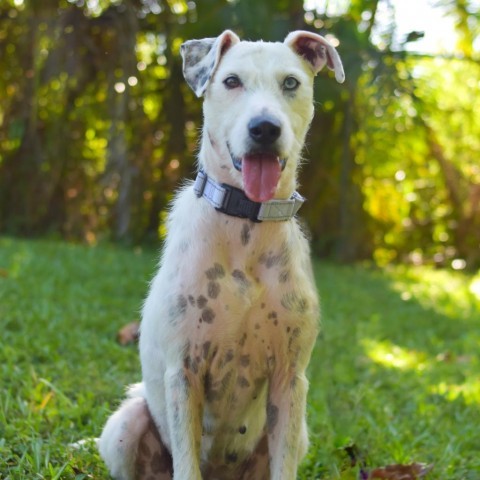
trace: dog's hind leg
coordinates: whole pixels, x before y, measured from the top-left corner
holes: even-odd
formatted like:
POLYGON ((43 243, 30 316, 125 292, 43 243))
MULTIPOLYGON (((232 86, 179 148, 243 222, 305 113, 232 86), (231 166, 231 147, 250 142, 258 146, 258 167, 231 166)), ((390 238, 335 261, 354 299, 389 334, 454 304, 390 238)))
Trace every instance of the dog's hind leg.
POLYGON ((108 420, 104 428, 99 441, 99 450, 113 478, 117 480, 171 480, 173 476, 172 459, 170 453, 163 443, 151 416, 145 399, 142 394, 143 386, 137 386, 129 392, 130 396, 108 420))

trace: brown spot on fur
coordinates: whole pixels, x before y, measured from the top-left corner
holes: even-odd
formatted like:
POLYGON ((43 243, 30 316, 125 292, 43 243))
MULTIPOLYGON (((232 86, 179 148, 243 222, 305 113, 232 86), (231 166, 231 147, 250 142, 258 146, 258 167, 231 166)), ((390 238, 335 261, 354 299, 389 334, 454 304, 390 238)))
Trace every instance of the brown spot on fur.
POLYGON ((205 322, 209 324, 213 323, 215 316, 216 316, 214 311, 211 308, 207 307, 205 308, 204 308, 201 315, 201 319, 205 322))
POLYGON ((197 299, 197 305, 199 309, 203 309, 206 305, 208 301, 208 299, 202 295, 200 295, 197 299))
POLYGON ((186 297, 183 295, 179 295, 177 300, 177 304, 180 312, 182 314, 184 314, 187 308, 188 304, 186 297))
POLYGON ((227 452, 225 456, 225 460, 227 464, 229 464, 237 462, 238 458, 238 454, 235 452, 227 452))
POLYGON ((191 295, 189 295, 188 298, 188 300, 191 306, 195 306, 195 300, 193 296, 191 295))
POLYGON ((207 290, 207 294, 209 298, 213 299, 217 298, 221 290, 220 285, 218 282, 211 281, 208 283, 207 290))
POLYGON ((269 433, 272 433, 276 426, 278 421, 278 417, 279 411, 278 407, 269 402, 267 405, 267 428, 269 433))
POLYGON ((225 367, 225 365, 226 365, 232 361, 234 357, 234 351, 230 349, 230 350, 227 351, 223 359, 221 359, 218 365, 219 368, 221 369, 225 367))
POLYGON ((240 388, 246 388, 250 387, 250 383, 245 377, 241 376, 237 378, 237 383, 240 388))
POLYGON ((289 280, 290 276, 290 271, 288 270, 284 270, 286 271, 282 271, 279 276, 279 282, 281 283, 285 283, 289 280))
POLYGON ((277 317, 277 313, 274 311, 270 312, 268 315, 268 319, 276 319, 277 317))
POLYGON ((190 364, 189 364, 191 371, 195 374, 197 374, 199 370, 199 365, 201 360, 200 357, 197 357, 193 360, 190 359, 190 364))
POLYGON ((244 355, 240 356, 240 365, 243 367, 247 367, 250 363, 250 355, 246 354, 248 355, 244 355))
POLYGON ((170 323, 174 324, 185 315, 188 305, 187 298, 181 294, 176 297, 176 301, 170 305, 168 312, 170 323))
POLYGON ((208 356, 209 350, 210 352, 211 343, 209 340, 202 345, 203 358, 206 359, 208 356))
POLYGON ((213 139, 213 138, 209 131, 208 133, 208 137, 211 144, 214 149, 216 147, 216 143, 213 139))
POLYGON ((242 337, 239 341, 239 345, 243 347, 245 344, 247 338, 247 334, 245 332, 242 337))
POLYGON ((209 280, 216 280, 225 276, 225 271, 223 267, 219 264, 215 262, 214 266, 204 272, 209 280))
POLYGON ((208 401, 212 402, 216 400, 220 400, 224 395, 229 385, 233 375, 233 370, 228 370, 220 381, 213 382, 210 374, 208 372, 205 376, 204 383, 205 395, 208 401))
POLYGON ((307 300, 303 297, 299 296, 297 292, 293 291, 283 295, 281 300, 281 304, 286 310, 296 312, 294 313, 304 314, 308 308, 308 304, 307 300))
POLYGON ((232 276, 236 282, 240 285, 240 287, 245 289, 249 287, 251 285, 249 280, 246 277, 245 273, 240 270, 236 269, 232 272, 232 276))
POLYGON ((281 248, 279 252, 275 254, 271 251, 261 254, 259 258, 259 263, 264 264, 268 269, 274 266, 278 266, 285 267, 289 264, 290 256, 288 246, 284 243, 281 248))
POLYGON ((234 356, 234 354, 233 350, 228 350, 225 356, 225 363, 228 363, 233 360, 234 356))
POLYGON ((288 348, 290 351, 293 344, 301 334, 301 330, 299 327, 295 327, 292 332, 289 341, 288 348))
POLYGON ((197 374, 199 370, 199 366, 200 360, 197 356, 195 360, 191 362, 191 369, 194 374, 197 374))
POLYGON ((250 228, 248 223, 244 223, 242 227, 241 234, 241 242, 243 246, 246 246, 250 241, 251 236, 250 232, 250 228))
POLYGON ((213 390, 211 374, 208 371, 205 375, 204 380, 204 389, 205 395, 208 400, 211 400, 213 390))

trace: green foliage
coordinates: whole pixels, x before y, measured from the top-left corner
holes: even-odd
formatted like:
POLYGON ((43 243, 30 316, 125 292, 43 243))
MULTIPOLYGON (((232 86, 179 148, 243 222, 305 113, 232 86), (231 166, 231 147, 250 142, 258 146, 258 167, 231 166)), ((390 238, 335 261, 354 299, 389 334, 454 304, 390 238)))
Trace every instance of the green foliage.
MULTIPOLYGON (((315 267, 322 304, 322 333, 315 348, 309 373, 311 381, 308 410, 312 444, 299 479, 356 479, 358 467, 351 467, 344 448, 354 443, 369 468, 394 463, 428 462, 436 465, 428 480, 474 480, 480 475, 478 436, 480 394, 478 353, 480 310, 480 277, 425 268, 390 268, 384 271, 319 263, 315 267)), ((0 237, 0 313, 2 333, 0 340, 0 477, 13 480, 29 478, 63 479, 108 478, 107 474, 92 442, 76 450, 70 443, 98 436, 109 413, 120 403, 126 385, 140 379, 140 369, 136 347, 121 347, 115 342, 116 333, 124 324, 136 319, 158 257, 156 252, 102 245, 94 248, 51 241, 24 241, 0 237)))

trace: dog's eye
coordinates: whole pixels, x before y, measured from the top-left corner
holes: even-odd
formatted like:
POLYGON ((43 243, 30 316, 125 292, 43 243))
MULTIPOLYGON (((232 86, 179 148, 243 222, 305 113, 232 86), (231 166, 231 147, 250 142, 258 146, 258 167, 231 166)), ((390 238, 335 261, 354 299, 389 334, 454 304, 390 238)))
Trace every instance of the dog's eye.
POLYGON ((229 75, 223 82, 226 88, 229 89, 234 89, 239 87, 243 84, 242 83, 238 76, 234 75, 229 75))
POLYGON ((300 83, 296 78, 292 76, 287 76, 289 77, 286 77, 283 83, 283 89, 287 91, 291 91, 295 90, 299 87, 300 83))

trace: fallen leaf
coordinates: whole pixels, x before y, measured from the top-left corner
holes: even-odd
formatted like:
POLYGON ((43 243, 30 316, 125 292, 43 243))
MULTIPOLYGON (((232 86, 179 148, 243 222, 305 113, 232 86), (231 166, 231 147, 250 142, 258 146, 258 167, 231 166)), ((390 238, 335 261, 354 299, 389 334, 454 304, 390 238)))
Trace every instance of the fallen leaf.
POLYGON ((124 346, 137 341, 139 336, 139 326, 140 326, 139 322, 135 321, 127 324, 118 331, 117 336, 117 340, 120 345, 124 346))
POLYGON ((7 278, 8 276, 8 271, 6 269, 0 268, 0 277, 7 278))
POLYGON ((368 480, 378 479, 395 480, 416 480, 422 478, 433 468, 433 465, 429 465, 421 463, 414 463, 409 465, 390 465, 372 470, 368 476, 368 480))

